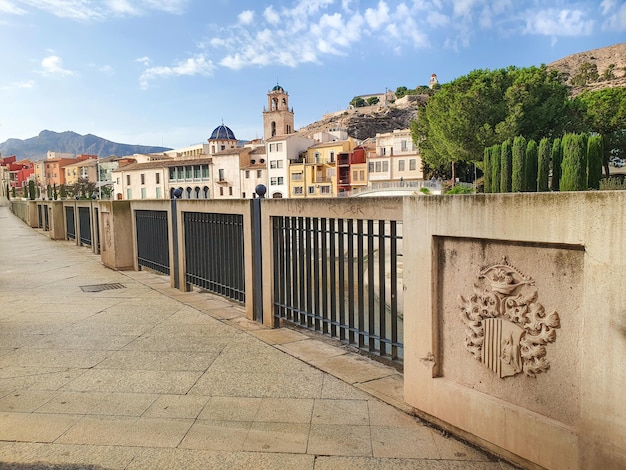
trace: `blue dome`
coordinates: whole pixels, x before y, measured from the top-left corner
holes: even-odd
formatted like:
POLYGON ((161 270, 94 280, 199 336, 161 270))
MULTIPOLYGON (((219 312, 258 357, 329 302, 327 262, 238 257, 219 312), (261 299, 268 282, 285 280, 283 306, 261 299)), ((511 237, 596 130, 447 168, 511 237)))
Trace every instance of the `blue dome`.
POLYGON ((232 130, 223 124, 215 128, 209 140, 237 140, 232 130))
POLYGON ((277 84, 277 85, 272 88, 273 93, 274 92, 277 91, 284 92, 284 90, 281 86, 277 84))

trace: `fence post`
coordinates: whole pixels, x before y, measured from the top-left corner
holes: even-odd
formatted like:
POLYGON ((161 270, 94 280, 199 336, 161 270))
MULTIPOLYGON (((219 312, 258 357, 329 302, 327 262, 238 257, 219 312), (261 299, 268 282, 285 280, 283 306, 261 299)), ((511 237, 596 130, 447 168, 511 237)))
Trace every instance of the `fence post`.
POLYGON ((261 223, 261 200, 265 198, 266 188, 262 183, 256 186, 255 191, 258 197, 251 200, 252 214, 253 260, 252 258, 254 277, 253 300, 253 317, 256 322, 263 323, 263 290, 262 267, 262 246, 261 223))
POLYGON ((172 240, 173 252, 171 272, 173 275, 174 286, 176 289, 180 289, 181 284, 179 276, 179 260, 178 237, 178 224, 177 201, 182 195, 182 189, 178 188, 172 192, 173 197, 171 200, 171 212, 172 234, 172 240))

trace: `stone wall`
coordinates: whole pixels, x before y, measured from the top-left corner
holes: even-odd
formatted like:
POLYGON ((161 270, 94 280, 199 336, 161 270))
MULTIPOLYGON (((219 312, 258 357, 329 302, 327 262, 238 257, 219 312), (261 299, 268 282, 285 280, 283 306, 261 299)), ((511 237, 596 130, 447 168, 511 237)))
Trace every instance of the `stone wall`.
POLYGON ((626 192, 605 192, 424 197, 404 199, 405 241, 405 400, 421 414, 529 467, 536 465, 552 469, 626 468, 626 408, 622 402, 626 385, 626 287, 621 280, 626 269, 626 192))

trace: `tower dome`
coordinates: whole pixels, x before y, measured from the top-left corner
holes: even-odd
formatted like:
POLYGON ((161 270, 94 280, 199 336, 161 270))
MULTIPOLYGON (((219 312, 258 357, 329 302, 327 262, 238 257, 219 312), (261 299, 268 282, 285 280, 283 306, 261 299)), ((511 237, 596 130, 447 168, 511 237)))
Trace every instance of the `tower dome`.
POLYGON ((272 89, 271 91, 274 92, 278 91, 280 92, 284 92, 284 89, 278 84, 276 84, 272 89))
POLYGON ((226 126, 222 123, 221 125, 214 129, 209 140, 237 140, 233 132, 230 128, 226 126))

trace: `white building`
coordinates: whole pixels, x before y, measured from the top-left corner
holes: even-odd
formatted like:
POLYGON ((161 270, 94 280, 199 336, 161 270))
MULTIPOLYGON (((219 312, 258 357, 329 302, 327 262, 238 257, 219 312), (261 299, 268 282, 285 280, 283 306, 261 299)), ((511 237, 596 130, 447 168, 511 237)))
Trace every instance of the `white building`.
POLYGON ((289 197, 289 164, 300 159, 300 154, 316 143, 314 139, 301 136, 294 134, 271 137, 266 142, 266 152, 268 163, 268 188, 266 197, 271 198, 285 198, 289 197))
POLYGON ((380 133, 376 135, 376 154, 368 154, 368 166, 369 180, 372 183, 385 182, 400 182, 416 180, 423 180, 423 174, 422 161, 417 147, 413 142, 410 129, 402 129, 387 133, 380 133))

